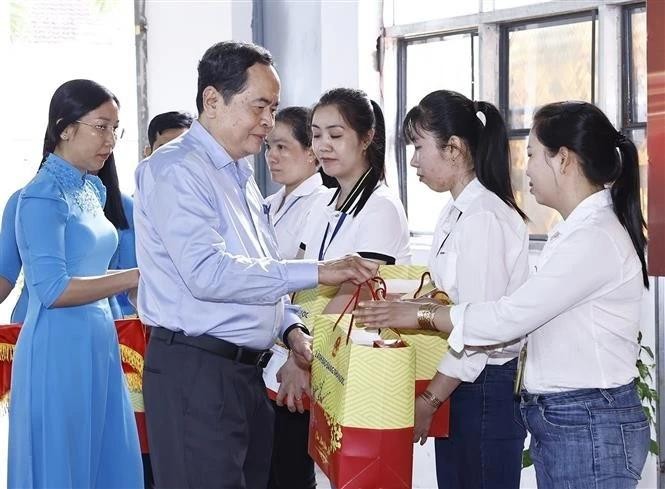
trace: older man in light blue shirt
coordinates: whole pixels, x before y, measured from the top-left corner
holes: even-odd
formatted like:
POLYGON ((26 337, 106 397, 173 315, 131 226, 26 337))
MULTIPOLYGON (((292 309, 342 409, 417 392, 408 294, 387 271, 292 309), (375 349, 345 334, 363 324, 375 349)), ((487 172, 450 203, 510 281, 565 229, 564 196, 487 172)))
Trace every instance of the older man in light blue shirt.
POLYGON ((137 308, 144 323, 153 326, 144 369, 144 392, 149 441, 157 487, 200 487, 264 489, 267 483, 272 443, 273 415, 262 380, 262 369, 270 355, 269 348, 280 335, 294 353, 282 370, 283 385, 287 385, 289 404, 302 408, 301 397, 308 381, 307 362, 311 357, 306 328, 300 324, 297 307, 291 305, 286 294, 322 283, 337 284, 350 279, 358 283, 370 278, 376 267, 354 256, 333 262, 281 261, 266 207, 244 157, 259 152, 264 139, 274 125, 274 114, 279 98, 279 81, 269 53, 258 46, 224 41, 209 48, 199 64, 197 103, 199 117, 188 132, 158 150, 137 169, 134 214, 138 261, 141 272, 137 308))
POLYGON ((278 249, 263 199, 252 177, 253 170, 246 160, 234 161, 197 120, 176 145, 167 145, 139 166, 136 174, 137 196, 136 226, 140 227, 141 238, 137 246, 142 272, 138 302, 141 318, 146 324, 155 325, 195 336, 205 334, 257 350, 269 349, 288 327, 301 322, 297 314, 299 308, 290 305, 287 294, 296 290, 315 287, 318 282, 318 263, 310 261, 278 261, 278 249))

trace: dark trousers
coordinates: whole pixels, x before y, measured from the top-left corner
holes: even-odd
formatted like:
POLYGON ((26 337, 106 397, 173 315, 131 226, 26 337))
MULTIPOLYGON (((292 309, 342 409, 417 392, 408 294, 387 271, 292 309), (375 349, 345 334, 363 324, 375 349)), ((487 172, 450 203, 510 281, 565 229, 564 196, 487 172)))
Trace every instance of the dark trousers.
POLYGON ((526 432, 521 419, 519 400, 512 394, 517 361, 513 360, 504 365, 488 365, 474 383, 462 383, 451 396, 450 437, 435 440, 437 477, 439 489, 518 489, 520 485, 521 459, 526 432))
POLYGON ((274 414, 267 397, 260 367, 242 364, 191 346, 164 341, 152 335, 149 342, 144 370, 144 397, 152 466, 157 488, 265 489, 268 481, 273 435, 274 414))
POLYGON ((292 413, 285 407, 281 407, 272 402, 275 413, 275 427, 270 478, 267 489, 312 489, 316 487, 316 481, 314 467, 314 462, 308 454, 308 442, 309 412, 301 413, 292 413))
POLYGON ((142 453, 142 459, 144 474, 144 489, 154 489, 154 478, 152 472, 152 468, 150 460, 150 455, 147 453, 142 453))

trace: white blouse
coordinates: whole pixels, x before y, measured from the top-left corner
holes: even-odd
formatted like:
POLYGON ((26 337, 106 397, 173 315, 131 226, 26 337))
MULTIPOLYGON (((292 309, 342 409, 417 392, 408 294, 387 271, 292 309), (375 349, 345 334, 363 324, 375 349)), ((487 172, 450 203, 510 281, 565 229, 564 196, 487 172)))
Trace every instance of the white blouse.
POLYGON ((514 293, 495 302, 461 304, 452 308, 451 317, 454 327, 449 339, 450 347, 459 352, 467 345, 491 345, 528 335, 525 375, 525 388, 531 393, 551 393, 583 388, 610 388, 629 384, 637 374, 636 363, 639 347, 637 342, 641 302, 644 291, 641 264, 628 234, 613 212, 610 191, 606 189, 593 194, 581 202, 568 217, 553 229, 539 259, 536 273, 514 293))
POLYGON ((322 176, 317 172, 297 186, 285 199, 285 191, 284 187, 266 198, 266 202, 270 207, 269 212, 275 231, 281 258, 288 260, 295 259, 298 252, 299 246, 302 241, 306 223, 313 204, 319 196, 328 190, 322 183, 322 176))
POLYGON ((401 202, 382 182, 376 188, 359 213, 355 216, 351 213, 347 214, 335 210, 337 199, 331 201, 336 189, 330 189, 318 199, 309 217, 307 235, 302 244, 305 258, 318 260, 339 258, 351 253, 357 253, 367 258, 374 258, 392 264, 410 264, 409 232, 405 212, 401 202))
MULTIPOLYGON (((437 287, 447 293, 455 304, 496 300, 517 290, 528 278, 528 232, 527 225, 517 212, 506 204, 496 195, 484 187, 476 178, 469 183, 455 200, 451 199, 441 213, 435 231, 429 261, 429 268, 437 287)), ((520 343, 519 339, 494 349, 467 348, 457 352, 450 350, 442 359, 438 371, 448 376, 468 382, 475 381, 487 364, 501 365, 515 358, 519 354, 520 343)), ((496 328, 502 328, 502 324, 498 323, 496 328)))

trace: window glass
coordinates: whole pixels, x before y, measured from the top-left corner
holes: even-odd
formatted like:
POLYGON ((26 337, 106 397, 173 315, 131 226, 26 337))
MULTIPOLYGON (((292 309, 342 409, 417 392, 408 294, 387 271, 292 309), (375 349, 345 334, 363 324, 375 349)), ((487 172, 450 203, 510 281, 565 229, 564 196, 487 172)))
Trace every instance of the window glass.
POLYGON ((648 165, 647 146, 646 129, 638 129, 629 132, 628 135, 636 145, 638 152, 639 161, 640 183, 641 191, 640 193, 642 210, 646 221, 647 216, 648 204, 647 198, 648 196, 648 165))
POLYGON ((565 100, 577 100, 592 101, 593 51, 592 20, 546 22, 539 22, 508 29, 508 118, 507 123, 511 129, 528 129, 531 125, 533 113, 538 107, 550 102, 565 100))
POLYGON ((646 38, 646 10, 643 8, 632 10, 630 17, 631 30, 630 47, 631 65, 630 82, 632 86, 631 95, 628 102, 631 104, 631 114, 632 122, 646 122, 647 117, 647 105, 646 101, 647 93, 646 38))
POLYGON ((530 192, 526 172, 526 148, 527 134, 532 122, 533 115, 540 106, 551 102, 565 100, 578 100, 593 101, 593 68, 594 45, 592 16, 578 18, 541 21, 508 28, 504 33, 507 37, 508 57, 507 76, 507 123, 509 128, 511 153, 511 178, 517 202, 529 218, 529 230, 532 235, 545 235, 561 218, 557 212, 538 203, 530 192))
POLYGON ((648 209, 647 197, 648 191, 648 167, 646 134, 647 100, 646 33, 646 7, 627 7, 625 11, 628 20, 624 25, 629 28, 628 32, 624 31, 624 40, 628 44, 623 53, 631 58, 623 60, 624 65, 630 68, 629 72, 625 73, 628 92, 623 95, 624 109, 623 120, 624 126, 623 133, 630 137, 638 148, 640 174, 641 200, 642 210, 646 220, 648 209))

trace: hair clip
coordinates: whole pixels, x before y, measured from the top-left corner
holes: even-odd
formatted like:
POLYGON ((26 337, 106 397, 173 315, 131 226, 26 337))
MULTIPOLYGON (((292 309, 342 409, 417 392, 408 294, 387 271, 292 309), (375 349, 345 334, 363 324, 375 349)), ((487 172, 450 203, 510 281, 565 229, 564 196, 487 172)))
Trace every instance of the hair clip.
POLYGON ((486 117, 485 115, 481 110, 477 111, 475 115, 479 119, 483 126, 484 128, 486 125, 486 117))

